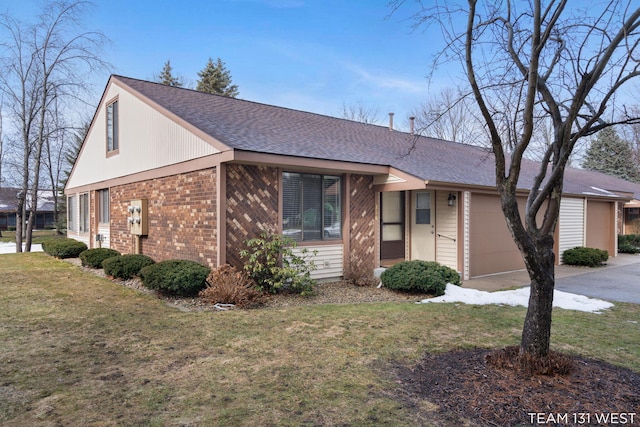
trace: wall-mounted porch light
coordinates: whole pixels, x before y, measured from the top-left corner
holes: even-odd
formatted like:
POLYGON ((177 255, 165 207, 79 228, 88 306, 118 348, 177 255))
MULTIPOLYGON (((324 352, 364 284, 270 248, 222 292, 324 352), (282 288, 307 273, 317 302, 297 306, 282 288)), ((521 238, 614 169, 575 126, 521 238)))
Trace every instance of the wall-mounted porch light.
POLYGON ((454 194, 450 193, 449 193, 447 201, 448 206, 453 206, 455 205, 456 197, 454 194))

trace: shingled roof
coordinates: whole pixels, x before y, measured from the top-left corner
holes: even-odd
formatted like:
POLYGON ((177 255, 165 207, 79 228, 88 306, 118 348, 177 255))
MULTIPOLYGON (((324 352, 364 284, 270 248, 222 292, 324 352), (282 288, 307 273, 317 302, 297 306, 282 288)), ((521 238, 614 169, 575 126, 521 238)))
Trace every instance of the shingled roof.
MULTIPOLYGON (((494 157, 489 151, 481 147, 435 139, 392 130, 387 127, 368 124, 243 100, 215 95, 119 76, 111 76, 114 80, 134 91, 233 150, 376 165, 390 166, 423 180, 462 185, 495 187, 494 157)), ((565 192, 576 194, 591 193, 605 196, 612 195, 602 190, 632 192, 640 199, 640 190, 625 181, 581 170, 566 170, 565 192)), ((525 160, 519 187, 523 189, 529 188, 541 164, 525 160)))

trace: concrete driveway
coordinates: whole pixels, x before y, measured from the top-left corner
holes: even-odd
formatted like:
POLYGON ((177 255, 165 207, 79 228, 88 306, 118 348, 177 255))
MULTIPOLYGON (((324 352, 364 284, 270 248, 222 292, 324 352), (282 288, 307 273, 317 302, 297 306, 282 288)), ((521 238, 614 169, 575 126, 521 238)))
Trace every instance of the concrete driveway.
MULTIPOLYGON (((563 265, 556 266, 556 289, 563 291, 609 301, 626 302, 640 304, 640 255, 620 254, 609 259, 606 266, 595 268, 579 267, 563 265)), ((529 285, 529 278, 525 270, 514 272, 485 276, 468 280, 463 282, 463 287, 489 291, 501 290, 529 285)))

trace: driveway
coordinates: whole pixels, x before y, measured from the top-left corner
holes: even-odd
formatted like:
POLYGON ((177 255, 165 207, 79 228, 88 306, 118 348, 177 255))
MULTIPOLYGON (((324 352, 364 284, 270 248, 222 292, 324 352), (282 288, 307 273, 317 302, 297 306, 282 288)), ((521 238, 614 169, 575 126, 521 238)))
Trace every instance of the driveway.
MULTIPOLYGON (((555 266, 556 280, 555 289, 562 291, 615 302, 627 302, 640 304, 640 255, 620 254, 618 256, 609 258, 606 266, 596 268, 578 267, 565 265, 555 266)), ((487 276, 472 279, 463 282, 463 287, 487 291, 505 290, 529 285, 529 277, 525 270, 487 276)))
POLYGON ((606 267, 602 269, 595 269, 585 273, 556 279, 556 283, 555 288, 562 291, 610 301, 626 302, 640 304, 640 258, 639 262, 626 265, 614 266, 606 267))

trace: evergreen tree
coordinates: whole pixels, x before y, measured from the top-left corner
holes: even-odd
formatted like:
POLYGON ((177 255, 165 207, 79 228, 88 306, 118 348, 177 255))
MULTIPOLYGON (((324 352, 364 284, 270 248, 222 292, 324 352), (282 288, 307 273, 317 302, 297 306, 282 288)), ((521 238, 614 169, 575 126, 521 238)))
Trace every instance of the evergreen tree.
POLYGON ((212 94, 216 94, 234 98, 238 96, 239 93, 237 84, 233 86, 230 71, 226 69, 225 65, 219 57, 214 65, 214 63, 210 57, 208 63, 202 71, 198 72, 199 80, 198 79, 196 90, 212 94))
POLYGON ((155 77, 157 82, 168 86, 177 87, 182 87, 183 83, 182 79, 173 75, 173 69, 170 64, 170 60, 167 60, 160 74, 155 77))
POLYGON ((640 169, 639 165, 635 163, 632 147, 628 142, 619 137, 616 131, 612 128, 607 128, 597 133, 597 137, 590 145, 586 153, 582 166, 586 169, 603 173, 630 181, 636 182, 640 182, 640 169))

